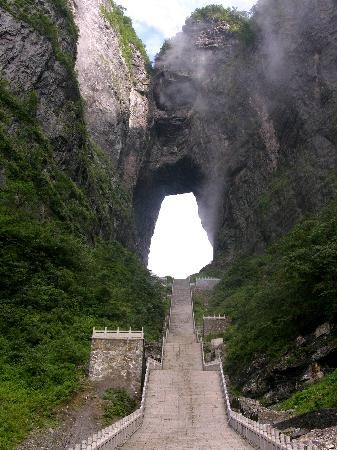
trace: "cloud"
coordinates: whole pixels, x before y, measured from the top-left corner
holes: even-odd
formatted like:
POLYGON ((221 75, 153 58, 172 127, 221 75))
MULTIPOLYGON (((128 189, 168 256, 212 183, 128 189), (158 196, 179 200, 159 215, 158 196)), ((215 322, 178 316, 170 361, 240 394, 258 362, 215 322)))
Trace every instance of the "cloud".
POLYGON ((221 0, 223 1, 191 0, 120 0, 116 3, 123 5, 127 10, 127 15, 132 18, 135 29, 146 45, 148 52, 152 58, 159 50, 164 39, 174 36, 180 30, 186 19, 196 8, 204 6, 211 3, 216 3, 221 4, 225 7, 234 6, 244 10, 249 10, 256 1, 254 0, 221 0))

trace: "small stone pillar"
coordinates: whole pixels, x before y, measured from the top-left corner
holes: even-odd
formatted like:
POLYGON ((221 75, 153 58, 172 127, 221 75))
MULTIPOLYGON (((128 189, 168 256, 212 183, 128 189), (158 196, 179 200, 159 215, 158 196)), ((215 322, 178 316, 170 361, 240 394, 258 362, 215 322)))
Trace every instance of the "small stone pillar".
POLYGON ((89 368, 89 378, 95 382, 100 392, 104 392, 107 388, 125 389, 132 398, 141 396, 141 388, 144 360, 144 335, 143 331, 122 331, 118 329, 113 331, 107 330, 97 330, 93 329, 91 353, 89 368))

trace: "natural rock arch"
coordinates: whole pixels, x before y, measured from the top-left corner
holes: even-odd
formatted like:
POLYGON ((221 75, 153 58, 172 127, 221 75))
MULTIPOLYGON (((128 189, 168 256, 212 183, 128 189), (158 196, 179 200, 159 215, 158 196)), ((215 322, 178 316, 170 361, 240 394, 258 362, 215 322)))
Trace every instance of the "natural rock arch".
POLYGON ((199 215, 210 240, 212 239, 212 230, 209 229, 203 220, 207 215, 206 211, 207 207, 202 200, 204 191, 207 184, 207 178, 202 168, 189 156, 185 156, 180 159, 171 163, 166 163, 159 167, 152 169, 146 169, 141 173, 134 191, 133 206, 137 237, 137 249, 143 260, 146 262, 148 257, 151 241, 162 202, 167 195, 174 195, 192 192, 195 196, 197 200, 199 209, 199 215))

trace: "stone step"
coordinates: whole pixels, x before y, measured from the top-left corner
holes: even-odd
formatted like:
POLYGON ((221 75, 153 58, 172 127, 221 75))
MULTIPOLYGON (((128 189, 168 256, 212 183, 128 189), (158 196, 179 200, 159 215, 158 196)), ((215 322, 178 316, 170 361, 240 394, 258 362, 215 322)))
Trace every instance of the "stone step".
POLYGON ((228 426, 225 412, 223 395, 218 372, 202 371, 202 361, 201 346, 196 341, 193 331, 193 324, 189 284, 187 280, 175 280, 173 291, 173 304, 169 331, 164 350, 164 370, 151 370, 145 404, 145 413, 143 425, 129 440, 122 448, 128 450, 248 450, 253 448, 228 426))
POLYGON ((196 343, 178 343, 180 342, 172 343, 168 342, 165 346, 164 355, 164 363, 163 365, 164 369, 178 369, 183 370, 187 369, 192 370, 202 370, 201 349, 200 344, 196 343))
POLYGON ((181 334, 177 334, 169 333, 167 338, 166 343, 172 343, 191 344, 195 344, 196 342, 196 338, 194 334, 186 334, 188 335, 181 334))
POLYGON ((207 450, 243 450, 252 449, 235 432, 228 427, 224 410, 224 403, 219 380, 219 376, 217 372, 167 370, 151 371, 149 389, 145 406, 146 412, 142 428, 124 445, 122 449, 135 450, 147 449, 168 450, 202 449, 207 450))

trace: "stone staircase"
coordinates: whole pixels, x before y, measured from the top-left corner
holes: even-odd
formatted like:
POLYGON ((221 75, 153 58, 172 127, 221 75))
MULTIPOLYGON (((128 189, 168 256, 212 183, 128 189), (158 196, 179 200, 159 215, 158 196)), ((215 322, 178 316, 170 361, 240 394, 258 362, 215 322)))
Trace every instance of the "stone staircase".
POLYGON ((174 283, 170 327, 164 350, 163 370, 154 370, 150 372, 143 424, 121 448, 125 450, 183 450, 187 449, 200 450, 244 450, 253 448, 231 428, 228 424, 225 412, 223 392, 221 387, 219 373, 215 371, 203 371, 201 344, 197 343, 194 333, 189 281, 177 279, 174 283))

